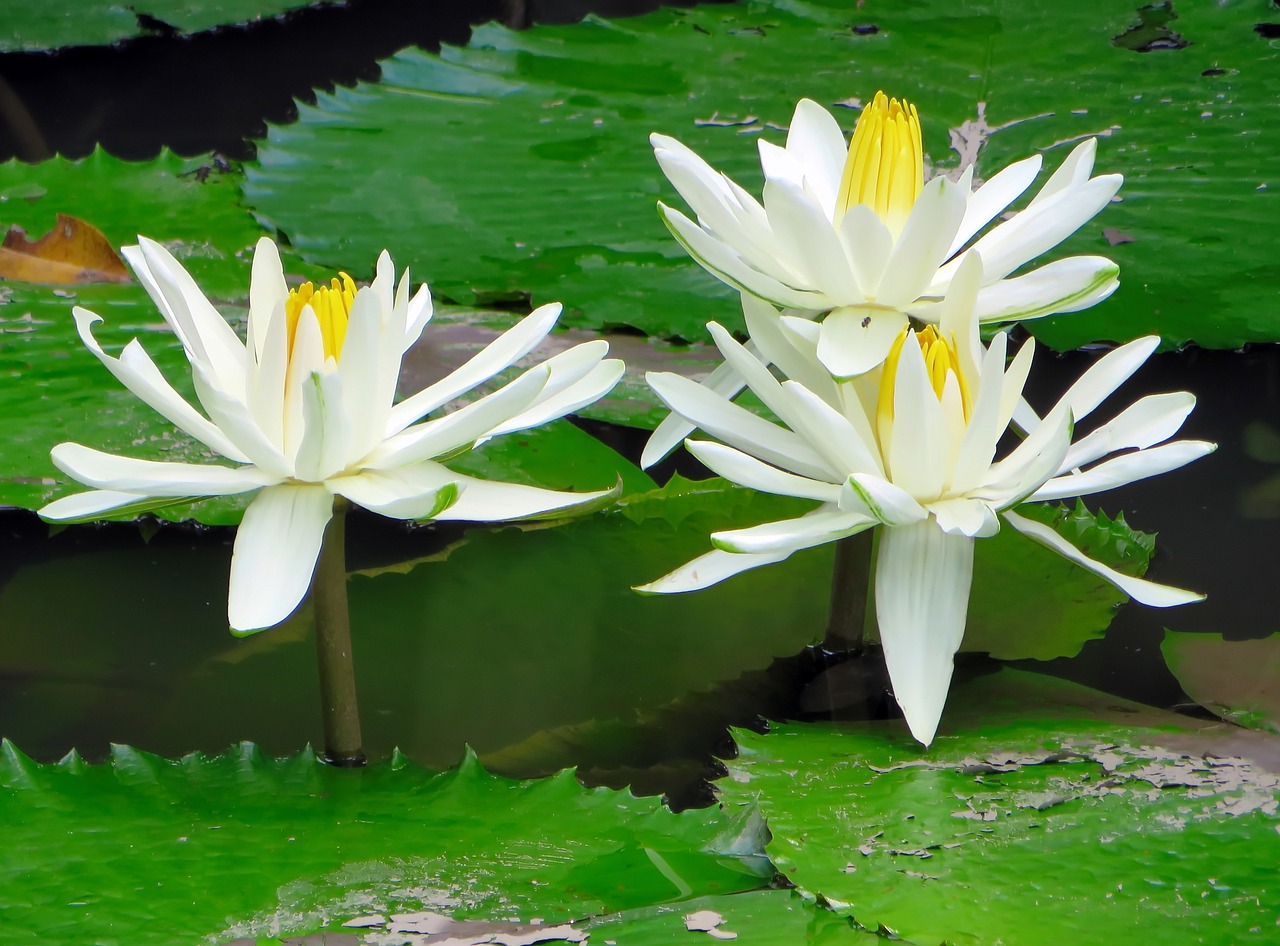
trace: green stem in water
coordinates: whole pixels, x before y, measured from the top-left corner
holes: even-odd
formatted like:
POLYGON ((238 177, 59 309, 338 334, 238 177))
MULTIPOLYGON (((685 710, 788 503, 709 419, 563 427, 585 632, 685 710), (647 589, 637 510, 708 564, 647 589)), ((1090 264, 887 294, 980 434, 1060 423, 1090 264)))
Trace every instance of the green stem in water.
POLYGON ((865 628, 870 612, 870 592, 872 576, 873 535, 876 530, 872 529, 837 540, 831 588, 828 622, 822 648, 831 653, 857 652, 862 647, 865 628))
POLYGON ((345 560, 345 524, 347 505, 345 500, 338 499, 325 533, 311 588, 316 638, 321 702, 324 730, 324 761, 342 767, 360 767, 367 762, 362 743, 352 652, 345 560))

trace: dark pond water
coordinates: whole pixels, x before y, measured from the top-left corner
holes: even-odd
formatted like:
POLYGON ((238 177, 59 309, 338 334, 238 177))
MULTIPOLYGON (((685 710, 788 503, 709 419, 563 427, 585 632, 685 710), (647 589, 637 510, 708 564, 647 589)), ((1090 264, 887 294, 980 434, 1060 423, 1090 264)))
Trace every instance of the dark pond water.
MULTIPOLYGON (((566 618, 562 640, 533 634, 543 626, 522 619, 519 599, 481 621, 459 622, 449 604, 505 595, 500 574, 462 591, 420 569, 422 588, 396 572, 403 562, 511 554, 499 533, 438 526, 416 528, 358 513, 351 519, 349 560, 366 739, 375 759, 397 746, 425 765, 449 765, 469 742, 493 768, 513 774, 536 774, 578 764, 590 779, 697 801, 702 779, 716 772, 713 754, 728 749, 726 726, 797 713, 797 695, 815 663, 800 651, 821 629, 752 627, 703 644, 686 627, 654 628, 656 642, 615 621, 566 618), (414 622, 382 620, 380 608, 420 609, 414 622)), ((53 534, 29 512, 0 512, 0 731, 37 759, 56 759, 73 747, 94 759, 118 741, 163 754, 220 749, 246 738, 280 754, 319 740, 313 656, 306 616, 244 642, 227 634, 224 613, 232 531, 171 525, 76 527, 53 534)), ((266 123, 288 121, 310 89, 377 77, 376 59, 407 45, 466 41, 469 23, 504 15, 515 20, 571 19, 585 12, 580 4, 553 2, 505 8, 501 3, 399 4, 353 1, 245 29, 222 29, 188 39, 157 33, 110 49, 0 56, 0 76, 24 107, 28 122, 0 124, 0 158, 86 153, 99 141, 123 157, 146 157, 164 145, 189 154, 212 150, 247 158, 266 123)), ((1259 638, 1280 629, 1263 600, 1274 579, 1273 543, 1280 510, 1280 350, 1269 347, 1241 352, 1183 351, 1156 356, 1121 394, 1127 404, 1146 391, 1190 389, 1201 399, 1184 435, 1218 441, 1218 453, 1174 474, 1104 495, 1095 505, 1159 536, 1151 577, 1208 592, 1208 602, 1168 612, 1123 606, 1105 639, 1089 643, 1079 656, 1031 666, 1165 708, 1187 702, 1159 653, 1164 628, 1259 638)), ((1041 352, 1031 400, 1048 403, 1098 354, 1055 356, 1041 352)), ((604 573, 595 580, 619 585, 602 592, 567 566, 559 601, 599 600, 591 614, 607 615, 628 581, 604 573)), ((635 461, 644 434, 587 423, 586 428, 635 461)), ((620 2, 599 12, 635 11, 639 4, 620 2)), ((698 467, 686 458, 681 471, 696 476, 698 467)))

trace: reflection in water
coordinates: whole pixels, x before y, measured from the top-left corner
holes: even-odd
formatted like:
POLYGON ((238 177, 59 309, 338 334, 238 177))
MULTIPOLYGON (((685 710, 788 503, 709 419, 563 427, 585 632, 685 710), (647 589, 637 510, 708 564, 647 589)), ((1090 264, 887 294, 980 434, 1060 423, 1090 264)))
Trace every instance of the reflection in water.
MULTIPOLYGON (((351 595, 367 740, 373 753, 385 755, 396 745, 428 767, 453 764, 468 742, 497 770, 524 776, 578 764, 594 779, 695 798, 699 780, 715 773, 712 753, 727 750, 724 726, 795 713, 882 703, 879 691, 826 695, 800 691, 821 667, 802 653, 824 623, 825 597, 802 558, 697 595, 658 600, 632 594, 628 587, 697 552, 706 526, 679 531, 662 518, 623 528, 622 517, 596 517, 553 529, 465 530, 456 526, 409 527, 370 515, 351 519, 351 595)), ((100 759, 112 740, 169 755, 251 739, 271 753, 288 753, 318 738, 313 650, 306 608, 278 629, 240 641, 226 633, 225 598, 231 531, 164 525, 146 542, 135 526, 72 527, 53 536, 29 513, 5 513, 0 547, 0 731, 37 759, 54 760, 72 747, 100 759)), ((1186 699, 1160 656, 1163 628, 1222 633, 1230 639, 1267 636, 1278 629, 1266 594, 1274 582, 1270 548, 1277 524, 1255 495, 1278 472, 1260 424, 1280 425, 1280 347, 1238 353, 1191 351, 1155 356, 1121 395, 1128 403, 1145 390, 1191 389, 1201 399, 1184 434, 1219 441, 1218 453, 1178 472, 1095 498, 1109 514, 1122 510, 1133 527, 1160 525, 1152 577, 1208 592, 1209 600, 1173 616, 1122 606, 1105 639, 1088 642, 1078 657, 1023 664, 1166 708, 1186 699)), ((1056 356, 1041 351, 1030 398, 1037 405, 1053 400, 1097 353, 1056 356)), ((644 438, 623 433, 614 441, 637 454, 644 438)), ((972 673, 986 670, 983 660, 969 658, 972 673)))

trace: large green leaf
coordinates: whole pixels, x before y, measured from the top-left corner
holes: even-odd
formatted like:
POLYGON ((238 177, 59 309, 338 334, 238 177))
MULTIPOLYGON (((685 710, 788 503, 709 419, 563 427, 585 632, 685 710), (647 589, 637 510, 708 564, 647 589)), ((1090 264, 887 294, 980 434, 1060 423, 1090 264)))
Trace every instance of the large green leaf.
POLYGON ((1280 632, 1266 638, 1247 640, 1228 640, 1221 635, 1167 630, 1161 648, 1167 664, 1189 696, 1198 703, 1224 719, 1242 726, 1261 729, 1280 734, 1280 632))
POLYGON ((150 27, 144 25, 143 17, 149 17, 180 31, 190 33, 230 24, 243 23, 310 5, 315 0, 142 0, 136 3, 69 0, 53 0, 42 3, 12 5, 5 10, 6 29, 0 36, 0 51, 54 49, 67 46, 106 45, 145 34, 150 27))
POLYGON ((0 809, 7 827, 0 868, 5 893, 0 911, 9 943, 90 941, 104 946, 211 942, 330 929, 361 915, 432 910, 467 919, 567 922, 600 913, 761 886, 760 868, 751 860, 719 854, 721 833, 733 838, 732 825, 712 810, 673 815, 654 800, 579 785, 569 771, 541 782, 515 782, 489 774, 470 756, 456 770, 434 775, 398 759, 362 770, 338 770, 318 764, 310 750, 276 762, 248 743, 216 758, 189 756, 174 762, 117 745, 109 764, 89 766, 73 756, 56 765, 35 765, 6 740, 0 748, 0 809))
MULTIPOLYGON (((1037 324, 1032 329, 1058 348, 1158 332, 1169 341, 1233 347, 1244 341, 1280 338, 1271 292, 1279 273, 1266 241, 1254 238, 1277 216, 1275 180, 1280 173, 1280 126, 1267 118, 1280 92, 1280 52, 1252 29, 1261 9, 1247 4, 1181 4, 1173 26, 1191 45, 1142 53, 1115 39, 1139 20, 1132 0, 1066 5, 1043 0, 989 0, 959 9, 943 0, 852 9, 838 0, 780 1, 657 12, 645 17, 512 31, 492 25, 477 29, 469 48, 403 52, 384 63, 382 82, 324 95, 292 125, 272 128, 246 183, 246 195, 263 219, 287 234, 305 258, 328 265, 370 252, 396 237, 416 267, 458 301, 532 294, 536 302, 562 298, 584 326, 632 325, 654 335, 700 338, 711 317, 740 328, 740 314, 726 289, 687 260, 653 212, 656 198, 679 203, 653 162, 646 136, 653 130, 675 135, 753 192, 760 186, 754 139, 780 140, 796 99, 807 95, 829 105, 847 105, 882 88, 917 101, 923 115, 926 151, 937 168, 959 164, 948 130, 963 131, 957 151, 978 153, 979 177, 1037 150, 1052 167, 1082 136, 1101 135, 1098 169, 1127 175, 1123 197, 1057 252, 1108 253, 1122 264, 1122 289, 1097 309, 1037 324)), ((836 108, 849 125, 857 112, 836 108)))
MULTIPOLYGON (((912 741, 900 723, 778 726, 767 735, 739 732, 741 753, 720 785, 726 805, 760 809, 770 828, 769 855, 777 867, 808 896, 817 896, 864 927, 885 927, 917 946, 1005 943, 1113 944, 1132 940, 1134 929, 1153 942, 1231 944, 1272 936, 1280 887, 1274 867, 1280 855, 1280 776, 1236 756, 1227 733, 1202 732, 1204 723, 1154 711, 1058 680, 1006 670, 953 691, 938 740, 927 751, 912 741)), ((1273 764, 1280 759, 1273 736, 1268 748, 1273 764)))

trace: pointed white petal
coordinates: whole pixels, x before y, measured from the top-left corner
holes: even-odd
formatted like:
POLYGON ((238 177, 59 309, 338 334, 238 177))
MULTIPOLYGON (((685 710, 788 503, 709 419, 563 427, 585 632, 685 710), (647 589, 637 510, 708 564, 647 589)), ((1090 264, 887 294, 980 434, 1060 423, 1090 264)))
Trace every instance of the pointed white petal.
POLYGON ((960 260, 954 277, 948 286, 943 301, 931 310, 929 321, 935 321, 942 336, 956 344, 962 370, 967 378, 976 378, 985 356, 981 343, 978 318, 975 305, 980 289, 983 272, 982 257, 975 251, 968 251, 960 260))
POLYGON ((356 419, 348 416, 343 395, 343 379, 335 372, 314 372, 303 390, 304 431, 294 463, 294 478, 303 482, 320 482, 338 473, 359 457, 351 456, 351 445, 356 419))
POLYGON ((625 372, 624 362, 619 359, 606 359, 593 367, 585 376, 570 385, 565 386, 550 397, 540 396, 533 406, 492 430, 494 436, 539 426, 573 413, 585 406, 594 403, 614 388, 625 372))
POLYGON ((131 493, 106 490, 91 490, 59 498, 42 507, 37 513, 43 519, 61 522, 90 521, 108 513, 144 512, 182 501, 179 497, 154 497, 131 493))
POLYGON ((1021 516, 1011 510, 1002 512, 1004 519, 1025 535, 1108 581, 1137 601, 1152 607, 1170 607, 1203 600, 1205 595, 1135 577, 1125 575, 1084 555, 1049 526, 1021 516))
POLYGON ((990 467, 998 444, 1006 428, 1000 425, 1000 412, 1004 391, 1004 370, 1007 335, 1000 332, 994 339, 983 360, 978 379, 978 391, 947 486, 950 492, 964 493, 983 479, 990 467))
POLYGON ((434 517, 441 520, 486 522, 509 521, 547 517, 574 512, 618 495, 617 489, 583 492, 558 491, 517 484, 495 482, 454 474, 462 490, 460 498, 434 517))
POLYGON ((442 417, 413 426, 386 440, 366 458, 365 467, 376 469, 391 469, 406 464, 447 456, 490 435, 493 430, 530 406, 546 384, 549 374, 545 367, 539 366, 525 373, 498 390, 442 417))
POLYGON ((877 299, 883 277, 894 249, 894 239, 888 228, 871 207, 861 204, 849 208, 838 225, 838 231, 851 268, 862 296, 868 299, 877 299))
MULTIPOLYGON (((696 429, 695 425, 677 413, 671 413, 659 423, 647 441, 641 456, 641 467, 646 469, 661 461, 696 429)), ((745 381, 728 363, 721 363, 700 384, 709 391, 726 399, 733 399, 745 386, 745 381)))
POLYGON ((843 381, 863 374, 882 364, 897 337, 908 324, 907 316, 899 312, 876 308, 844 307, 833 310, 822 322, 817 354, 824 367, 838 380, 843 381))
POLYGON ((997 533, 1000 527, 998 515, 989 503, 982 500, 959 497, 953 497, 928 504, 928 511, 933 515, 942 531, 951 535, 961 535, 973 538, 989 537, 997 533))
MULTIPOLYGON (((422 284, 409 302, 408 307, 404 346, 405 351, 416 342, 433 316, 433 301, 427 284, 422 284)), ((408 269, 404 276, 408 277, 408 269)))
POLYGON ((394 386, 399 374, 399 344, 392 332, 384 332, 383 315, 378 296, 370 287, 357 292, 351 308, 341 354, 334 377, 341 379, 341 384, 334 387, 332 393, 340 393, 342 400, 342 414, 349 421, 348 444, 343 447, 342 465, 361 458, 382 440, 394 395, 394 386))
POLYGON ((1072 426, 1070 412, 1060 407, 1055 409, 1006 457, 990 467, 982 486, 969 490, 970 494, 989 502, 996 508, 1003 509, 1023 501, 1052 477, 1059 468, 1070 445, 1072 426))
POLYGON ((849 477, 841 491, 839 506, 842 511, 851 512, 874 519, 888 526, 904 526, 913 524, 927 518, 928 512, 910 494, 881 477, 864 474, 854 474, 849 477))
POLYGON ((943 410, 930 382, 920 348, 913 338, 908 338, 901 351, 895 380, 892 431, 886 451, 887 469, 891 481, 922 501, 938 497, 943 483, 951 475, 945 464, 949 445, 943 410))
POLYGON ((929 182, 921 192, 894 247, 875 297, 876 303, 898 309, 910 304, 926 291, 939 268, 949 256, 951 244, 964 216, 967 196, 960 188, 944 177, 938 177, 929 182))
POLYGON ((963 639, 972 578, 974 540, 962 535, 946 535, 932 519, 909 526, 882 530, 875 570, 875 600, 880 638, 895 697, 915 738, 926 746, 932 743, 945 702, 953 669, 953 658, 963 639))
POLYGON ((77 306, 73 310, 78 332, 83 343, 128 390, 180 429, 229 459, 244 463, 248 459, 217 426, 201 415, 172 387, 136 339, 130 341, 117 360, 104 351, 93 336, 92 326, 103 319, 90 311, 77 306))
POLYGON ((826 503, 837 503, 842 489, 834 484, 795 475, 764 463, 736 449, 714 442, 688 440, 686 446, 690 453, 718 475, 740 486, 768 493, 816 500, 826 503))
POLYGON ((748 294, 740 294, 746 327, 750 338, 746 349, 756 356, 763 365, 776 364, 784 376, 803 385, 829 403, 837 403, 837 385, 812 352, 803 351, 794 344, 791 334, 784 330, 777 311, 769 304, 748 294))
POLYGON ((364 470, 350 475, 331 478, 325 485, 335 493, 366 509, 391 518, 406 519, 432 519, 456 502, 462 490, 458 481, 464 478, 433 461, 425 461, 391 470, 364 470))
POLYGON ((259 493, 246 510, 235 540, 230 577, 228 608, 229 623, 236 632, 248 632, 273 626, 287 618, 304 597, 310 584, 326 527, 332 515, 333 495, 322 485, 289 485, 271 486, 259 493))
POLYGON ((689 379, 672 373, 649 372, 646 376, 647 381, 664 403, 694 425, 730 445, 774 465, 806 477, 829 481, 837 477, 841 479, 848 473, 834 471, 828 462, 796 433, 774 424, 728 401, 689 379))
POLYGON ((1107 423, 1072 445, 1065 458, 1060 473, 1086 465, 1108 454, 1130 448, 1146 449, 1171 437, 1178 431, 1196 404, 1196 397, 1189 392, 1171 392, 1143 397, 1107 423))
POLYGON ((696 261, 719 279, 740 291, 749 292, 781 307, 820 309, 830 307, 830 300, 814 287, 798 287, 782 283, 776 276, 760 272, 752 268, 725 242, 699 227, 682 214, 659 202, 659 211, 673 235, 696 261))
POLYGON ((979 291, 976 307, 981 322, 1000 322, 1034 319, 1053 314, 1077 311, 1091 306, 1110 296, 1119 285, 1117 265, 1105 257, 1081 256, 1057 260, 1016 278, 1002 280, 979 291))
POLYGON ((285 314, 285 302, 280 300, 273 315, 263 317, 261 349, 251 352, 246 379, 245 401, 249 415, 266 440, 273 445, 283 454, 285 414, 285 392, 289 361, 289 345, 287 320, 285 314))
POLYGON ((783 561, 791 555, 791 550, 766 554, 738 554, 715 550, 695 559, 654 581, 644 585, 636 586, 634 590, 643 594, 669 594, 701 590, 747 570, 783 561))
POLYGON ((1082 496, 1115 488, 1142 479, 1171 471, 1213 452, 1217 445, 1208 442, 1184 440, 1125 454, 1081 472, 1057 477, 1049 480, 1028 497, 1037 501, 1082 496))
POLYGON ((51 456, 55 466, 81 483, 98 489, 154 496, 200 496, 229 495, 249 491, 280 480, 253 466, 231 468, 219 466, 143 460, 118 456, 70 442, 59 444, 52 449, 51 456))
POLYGON ((1087 416, 1137 370, 1157 348, 1160 342, 1160 336, 1147 336, 1135 340, 1109 352, 1093 365, 1071 386, 1058 403, 1069 408, 1076 423, 1087 416))
POLYGON ((790 406, 787 414, 792 426, 819 454, 825 458, 836 475, 829 481, 842 484, 850 473, 867 473, 879 476, 883 473, 883 465, 870 423, 857 404, 847 412, 841 412, 796 382, 787 380, 782 386, 790 401, 790 406))
POLYGON ((1097 143, 1097 138, 1089 138, 1079 143, 1057 169, 1029 204, 1033 206, 1050 198, 1072 186, 1076 186, 1088 180, 1094 166, 1097 143))
POLYGON ((840 183, 840 177, 847 154, 847 147, 838 122, 824 107, 809 99, 801 99, 797 104, 787 133, 786 150, 795 156, 804 168, 805 178, 820 199, 828 220, 832 219, 840 183))
POLYGON ((804 278, 806 287, 820 290, 836 304, 855 305, 864 301, 839 238, 822 207, 799 187, 790 182, 771 180, 764 185, 764 205, 774 232, 779 240, 790 249, 795 260, 794 267, 804 278))
POLYGON ((950 246, 948 256, 955 255, 969 239, 1003 211, 1028 188, 1040 170, 1042 163, 1041 155, 1034 155, 1003 168, 969 196, 963 220, 950 246))
POLYGON ((560 303, 550 303, 536 309, 449 375, 396 405, 392 409, 386 431, 387 436, 398 433, 427 414, 476 387, 507 368, 534 349, 553 328, 562 311, 560 303))
POLYGON ((798 518, 767 523, 750 528, 712 533, 711 539, 716 548, 736 554, 767 554, 783 552, 790 554, 796 551, 835 541, 866 530, 878 524, 875 520, 857 513, 851 513, 829 506, 823 506, 798 518))
POLYGON ((266 237, 261 237, 255 247, 252 262, 249 296, 250 306, 247 331, 251 348, 255 355, 261 357, 269 325, 276 316, 278 306, 282 308, 288 296, 288 291, 278 250, 274 242, 266 237))
POLYGON ((197 396, 211 419, 240 452, 255 465, 274 476, 286 477, 292 474, 292 465, 256 424, 249 408, 244 399, 222 391, 211 382, 203 365, 199 362, 192 362, 192 380, 197 396))

